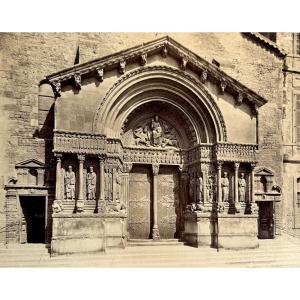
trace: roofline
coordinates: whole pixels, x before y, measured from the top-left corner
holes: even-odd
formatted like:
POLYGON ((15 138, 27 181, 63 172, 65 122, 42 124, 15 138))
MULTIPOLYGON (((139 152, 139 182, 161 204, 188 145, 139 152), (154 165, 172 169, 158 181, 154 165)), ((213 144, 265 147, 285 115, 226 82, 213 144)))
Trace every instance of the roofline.
POLYGON ((244 32, 242 34, 248 37, 257 42, 264 47, 270 50, 275 54, 281 59, 283 59, 287 56, 287 52, 282 48, 277 45, 277 44, 261 34, 257 32, 244 32))

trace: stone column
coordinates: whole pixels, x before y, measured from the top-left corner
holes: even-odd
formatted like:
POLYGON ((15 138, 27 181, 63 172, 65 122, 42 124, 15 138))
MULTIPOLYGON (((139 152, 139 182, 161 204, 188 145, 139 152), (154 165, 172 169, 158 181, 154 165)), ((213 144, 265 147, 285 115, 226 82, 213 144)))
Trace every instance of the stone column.
POLYGON ((217 182, 218 186, 217 191, 218 189, 217 193, 218 192, 217 196, 218 196, 217 198, 217 202, 220 203, 222 202, 222 191, 221 186, 222 170, 222 166, 223 162, 222 161, 218 161, 217 164, 217 182))
POLYGON ((56 161, 56 180, 55 195, 55 199, 52 206, 52 209, 54 213, 58 213, 58 212, 62 211, 62 198, 63 198, 61 194, 62 193, 61 188, 61 166, 62 154, 58 153, 55 153, 56 161))
POLYGON ((105 176, 104 165, 105 157, 104 155, 100 155, 98 156, 99 160, 99 200, 100 202, 105 200, 105 176))
POLYGON ((129 191, 129 174, 132 168, 132 163, 124 163, 123 166, 123 185, 122 190, 123 200, 123 204, 125 204, 126 208, 128 207, 129 191))
POLYGON ((238 162, 234 162, 234 200, 235 208, 236 212, 240 212, 240 203, 238 197, 238 174, 240 163, 238 162))
POLYGON ((158 224, 157 207, 157 200, 158 202, 157 195, 157 184, 159 169, 159 164, 154 164, 152 165, 153 177, 153 221, 152 236, 153 240, 157 240, 160 239, 159 232, 158 224))
POLYGON ((77 210, 78 212, 82 212, 84 209, 84 203, 83 186, 84 182, 83 177, 83 165, 85 158, 85 156, 81 154, 78 154, 77 157, 78 157, 79 165, 79 180, 78 195, 77 206, 77 210))
POLYGON ((201 164, 202 177, 203 191, 202 189, 203 202, 204 206, 207 202, 207 182, 208 178, 207 174, 208 170, 208 165, 206 163, 202 163, 204 164, 201 164))
POLYGON ((255 181, 254 170, 256 166, 256 163, 251 163, 251 198, 249 202, 251 203, 251 213, 254 214, 258 212, 258 207, 255 201, 255 181))

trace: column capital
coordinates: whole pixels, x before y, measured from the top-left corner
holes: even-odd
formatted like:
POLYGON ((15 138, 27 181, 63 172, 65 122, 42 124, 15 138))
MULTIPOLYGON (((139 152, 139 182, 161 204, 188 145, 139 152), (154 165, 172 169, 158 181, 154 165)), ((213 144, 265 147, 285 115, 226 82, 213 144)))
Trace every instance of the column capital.
POLYGON ((234 168, 235 170, 239 169, 240 163, 238 162, 234 162, 234 168))
POLYGON ((131 169, 132 171, 133 164, 131 163, 124 163, 123 166, 123 170, 122 168, 123 173, 130 173, 131 169))
POLYGON ((217 168, 219 171, 222 167, 223 163, 223 161, 217 161, 217 168))
POLYGON ((99 153, 98 158, 100 161, 101 162, 105 161, 106 157, 106 154, 100 154, 99 153))
POLYGON ((257 164, 258 163, 252 162, 250 165, 252 172, 254 170, 257 164))
POLYGON ((58 162, 59 161, 61 160, 63 155, 61 154, 63 153, 54 153, 54 156, 58 162))
POLYGON ((159 169, 160 165, 158 164, 152 164, 152 171, 154 176, 157 176, 159 172, 159 169))
POLYGON ((85 155, 83 154, 77 154, 77 157, 79 161, 84 161, 85 159, 85 155))

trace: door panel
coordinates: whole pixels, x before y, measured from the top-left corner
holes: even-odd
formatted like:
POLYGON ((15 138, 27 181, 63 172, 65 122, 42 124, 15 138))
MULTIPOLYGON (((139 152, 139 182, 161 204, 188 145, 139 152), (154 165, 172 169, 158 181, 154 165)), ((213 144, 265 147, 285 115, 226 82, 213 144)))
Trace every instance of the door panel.
POLYGON ((151 190, 151 175, 150 168, 145 166, 134 166, 130 174, 129 183, 129 196, 128 223, 128 227, 129 237, 132 239, 147 239, 150 237, 151 229, 151 197, 152 199, 151 190))
POLYGON ((270 239, 274 238, 274 229, 273 208, 273 202, 269 201, 261 201, 263 202, 259 202, 259 238, 264 239, 270 239))
POLYGON ((175 167, 161 166, 159 171, 158 180, 158 226, 160 234, 160 239, 169 239, 176 238, 179 230, 179 181, 177 171, 175 167))

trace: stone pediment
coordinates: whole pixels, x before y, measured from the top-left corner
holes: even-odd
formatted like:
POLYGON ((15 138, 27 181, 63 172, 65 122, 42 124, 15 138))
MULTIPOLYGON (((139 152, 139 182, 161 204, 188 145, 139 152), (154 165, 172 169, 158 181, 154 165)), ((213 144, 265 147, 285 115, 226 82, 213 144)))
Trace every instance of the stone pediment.
POLYGON ((204 83, 210 81, 219 86, 220 93, 226 92, 232 95, 236 99, 236 103, 240 104, 244 101, 248 101, 254 104, 254 108, 260 107, 268 101, 256 93, 228 75, 213 64, 205 60, 168 36, 162 38, 107 56, 67 68, 46 77, 52 86, 56 97, 60 96, 62 86, 71 82, 79 91, 81 87, 81 77, 85 78, 94 76, 100 81, 105 80, 105 72, 115 69, 121 74, 126 73, 126 66, 134 63, 138 63, 142 69, 147 63, 147 58, 151 56, 159 54, 163 57, 170 56, 178 61, 178 68, 185 72, 188 69, 194 73, 200 82, 204 83))
POLYGON ((45 168, 45 164, 44 163, 39 161, 35 159, 28 159, 30 160, 26 160, 21 162, 17 164, 16 163, 16 168, 29 168, 27 169, 34 168, 45 168))
POLYGON ((258 168, 255 173, 256 176, 274 176, 274 173, 270 170, 266 168, 258 168))

